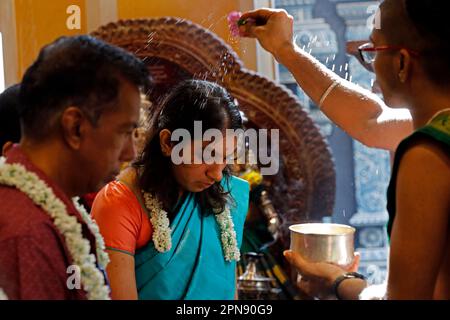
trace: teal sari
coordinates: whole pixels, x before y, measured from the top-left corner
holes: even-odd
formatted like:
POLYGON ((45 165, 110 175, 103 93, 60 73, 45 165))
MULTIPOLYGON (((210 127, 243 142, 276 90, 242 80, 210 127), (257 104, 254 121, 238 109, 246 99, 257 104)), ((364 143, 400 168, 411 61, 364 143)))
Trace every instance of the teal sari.
MULTIPOLYGON (((167 252, 161 253, 156 250, 152 241, 135 253, 135 265, 136 279, 139 299, 152 300, 234 300, 236 288, 236 261, 229 262, 225 260, 221 242, 220 229, 213 214, 207 215, 202 214, 194 193, 188 193, 179 205, 176 215, 171 223, 172 235, 172 248, 167 252)), ((249 195, 249 187, 247 182, 235 177, 230 177, 228 182, 222 181, 223 188, 229 192, 233 200, 230 209, 237 237, 238 247, 242 245, 243 227, 248 209, 249 195)))

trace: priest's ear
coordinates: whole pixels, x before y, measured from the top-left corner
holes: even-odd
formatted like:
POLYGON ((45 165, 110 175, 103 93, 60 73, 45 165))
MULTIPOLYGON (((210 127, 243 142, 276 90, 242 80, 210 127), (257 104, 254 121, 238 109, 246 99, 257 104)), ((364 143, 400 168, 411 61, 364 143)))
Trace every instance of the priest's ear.
POLYGON ((409 51, 405 49, 401 49, 399 53, 400 53, 398 60, 397 66, 396 66, 398 70, 398 79, 401 83, 405 83, 411 75, 412 67, 412 60, 410 52, 409 51))

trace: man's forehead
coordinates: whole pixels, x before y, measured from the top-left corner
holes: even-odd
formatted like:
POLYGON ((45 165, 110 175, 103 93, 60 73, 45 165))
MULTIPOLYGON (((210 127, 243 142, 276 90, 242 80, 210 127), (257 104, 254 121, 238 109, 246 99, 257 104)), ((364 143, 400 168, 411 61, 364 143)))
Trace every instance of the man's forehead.
POLYGON ((140 117, 140 105, 130 104, 125 105, 121 104, 106 110, 102 113, 100 117, 100 121, 122 127, 137 127, 139 123, 140 117))

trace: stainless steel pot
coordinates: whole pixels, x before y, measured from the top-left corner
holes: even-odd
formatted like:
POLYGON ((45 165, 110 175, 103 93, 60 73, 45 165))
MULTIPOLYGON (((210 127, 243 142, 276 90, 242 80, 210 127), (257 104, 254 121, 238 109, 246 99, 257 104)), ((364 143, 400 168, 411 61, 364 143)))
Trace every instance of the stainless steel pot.
POLYGON ((347 266, 353 261, 354 255, 354 238, 355 228, 346 225, 326 223, 309 223, 305 224, 298 224, 290 226, 291 242, 290 249, 298 253, 307 260, 313 262, 327 262, 336 264, 342 266, 347 266))

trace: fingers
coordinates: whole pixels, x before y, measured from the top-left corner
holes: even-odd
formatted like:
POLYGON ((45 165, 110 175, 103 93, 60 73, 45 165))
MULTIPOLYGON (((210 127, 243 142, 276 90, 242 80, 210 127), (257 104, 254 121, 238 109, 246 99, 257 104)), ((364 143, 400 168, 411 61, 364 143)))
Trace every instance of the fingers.
POLYGON ((241 20, 245 20, 249 18, 251 18, 259 21, 262 22, 269 20, 270 16, 277 12, 285 11, 286 10, 262 8, 264 9, 261 9, 253 10, 242 14, 241 19, 241 20))
POLYGON ((351 264, 347 269, 350 272, 356 272, 358 270, 360 262, 360 255, 357 251, 356 253, 355 251, 354 258, 351 264))
POLYGON ((311 283, 308 281, 304 279, 300 279, 297 283, 297 286, 301 292, 311 298, 314 296, 314 293, 312 292, 311 283))
POLYGON ((289 262, 290 263, 298 270, 298 272, 302 274, 302 276, 307 277, 313 273, 311 264, 309 263, 305 260, 297 253, 290 250, 286 250, 283 254, 289 262))
POLYGON ((252 23, 248 23, 239 27, 240 34, 242 37, 257 38, 258 38, 259 35, 265 32, 265 27, 263 26, 256 26, 252 23))
POLYGON ((287 17, 291 17, 286 10, 282 9, 259 9, 244 13, 240 18, 238 24, 240 26, 252 25, 255 26, 263 26, 267 24, 271 18, 275 16, 280 17, 280 16, 287 17))

